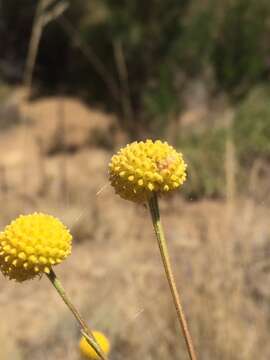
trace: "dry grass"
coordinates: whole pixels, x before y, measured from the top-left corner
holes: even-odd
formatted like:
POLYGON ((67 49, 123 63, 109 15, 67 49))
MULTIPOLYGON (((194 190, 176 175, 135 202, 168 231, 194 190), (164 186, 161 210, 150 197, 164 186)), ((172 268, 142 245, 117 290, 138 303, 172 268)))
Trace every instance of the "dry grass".
MULTIPOLYGON (((56 270, 74 302, 82 311, 92 328, 103 330, 110 338, 113 345, 111 359, 122 360, 187 359, 184 342, 179 340, 177 323, 147 210, 116 198, 106 181, 106 165, 110 155, 108 151, 84 144, 73 152, 50 154, 28 150, 37 143, 30 123, 26 131, 18 127, 0 135, 5 142, 5 154, 0 159, 5 167, 5 180, 10 186, 0 192, 0 196, 3 204, 0 221, 2 226, 19 213, 40 210, 57 215, 73 229, 74 245, 72 256, 56 270), (18 142, 22 130, 27 138, 27 142, 18 142), (96 194, 105 183, 103 190, 96 194)), ((233 207, 224 202, 185 202, 177 195, 161 203, 161 211, 179 287, 200 359, 240 360, 266 359, 270 358, 269 331, 269 277, 268 273, 269 229, 269 206, 257 204, 250 199, 237 199, 233 207)), ((74 360, 79 359, 78 346, 79 331, 70 314, 45 278, 20 285, 0 278, 1 290, 0 294, 1 314, 0 338, 5 347, 1 349, 0 360, 61 359, 74 360)))

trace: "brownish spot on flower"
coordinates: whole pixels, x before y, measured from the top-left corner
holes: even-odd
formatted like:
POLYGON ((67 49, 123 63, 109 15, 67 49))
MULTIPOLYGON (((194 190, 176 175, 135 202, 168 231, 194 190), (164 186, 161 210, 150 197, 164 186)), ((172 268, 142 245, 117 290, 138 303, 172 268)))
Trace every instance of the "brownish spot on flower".
POLYGON ((157 161, 156 162, 157 167, 160 171, 168 169, 170 165, 171 165, 176 162, 176 157, 172 155, 168 156, 167 158, 157 161))

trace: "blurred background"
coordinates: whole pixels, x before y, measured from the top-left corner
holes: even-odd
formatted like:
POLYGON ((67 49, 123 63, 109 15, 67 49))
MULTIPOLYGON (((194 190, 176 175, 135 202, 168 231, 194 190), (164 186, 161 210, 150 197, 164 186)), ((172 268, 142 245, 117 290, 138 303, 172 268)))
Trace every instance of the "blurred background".
MULTIPOLYGON (((149 138, 166 140, 182 151, 188 164, 188 180, 179 192, 161 201, 161 210, 176 275, 198 354, 200 360, 270 359, 270 301, 269 265, 270 157, 270 0, 137 0, 76 0, 0 0, 0 197, 1 201, 0 224, 2 228, 18 214, 36 211, 48 212, 58 217, 70 227, 74 238, 73 252, 67 261, 56 269, 67 291, 92 328, 103 331, 110 339, 112 347, 111 359, 150 360, 187 359, 184 342, 179 339, 179 331, 147 210, 117 197, 108 183, 107 164, 112 154, 127 142, 149 138)), ((81 359, 78 349, 79 330, 71 315, 45 278, 20 284, 9 281, 0 277, 1 322, 0 326, 1 360, 81 359)))

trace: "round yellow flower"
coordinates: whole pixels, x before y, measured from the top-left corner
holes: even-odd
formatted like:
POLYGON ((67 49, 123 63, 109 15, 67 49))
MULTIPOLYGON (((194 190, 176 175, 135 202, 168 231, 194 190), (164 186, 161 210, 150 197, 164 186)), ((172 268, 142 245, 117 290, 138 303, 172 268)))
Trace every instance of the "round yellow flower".
MULTIPOLYGON (((86 358, 95 360, 95 359, 99 360, 100 358, 92 347, 88 344, 87 340, 83 337, 82 337, 79 344, 80 350, 82 355, 86 358)), ((99 345, 101 349, 104 353, 106 355, 108 355, 110 351, 110 343, 107 337, 101 332, 97 331, 92 331, 93 335, 96 341, 99 345)))
POLYGON ((71 247, 72 237, 67 228, 56 218, 52 216, 40 213, 35 213, 28 215, 22 215, 10 223, 0 235, 0 269, 4 275, 19 282, 33 278, 37 275, 50 272, 51 266, 61 263, 71 252, 71 247))
POLYGON ((161 193, 165 193, 180 187, 186 179, 186 165, 183 159, 182 154, 178 152, 166 142, 148 140, 145 142, 134 142, 121 149, 117 154, 113 156, 109 165, 109 173, 110 181, 115 190, 122 198, 136 202, 142 202, 147 201, 153 192, 161 193))

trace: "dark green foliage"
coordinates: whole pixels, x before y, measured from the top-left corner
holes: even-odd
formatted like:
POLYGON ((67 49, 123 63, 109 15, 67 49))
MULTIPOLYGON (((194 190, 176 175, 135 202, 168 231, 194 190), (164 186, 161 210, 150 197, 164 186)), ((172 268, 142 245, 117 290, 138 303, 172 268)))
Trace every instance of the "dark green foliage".
MULTIPOLYGON (((119 103, 121 97, 128 97, 134 117, 138 121, 143 123, 146 131, 151 124, 148 120, 157 119, 158 127, 156 123, 154 127, 158 131, 163 128, 169 115, 173 112, 178 111, 177 84, 173 81, 178 67, 177 60, 173 55, 175 44, 180 41, 180 37, 182 33, 183 21, 189 1, 170 0, 165 2, 160 0, 144 1, 123 1, 103 0, 90 6, 89 14, 92 14, 92 19, 82 23, 81 31, 86 42, 90 44, 99 58, 110 72, 119 89, 119 103), (118 60, 116 56, 116 46, 120 46, 123 52, 125 65, 127 69, 129 93, 123 92, 118 60), (94 22, 94 12, 104 14, 98 22, 94 22)), ((114 97, 110 96, 107 101, 111 101, 111 106, 119 105, 114 97)), ((104 86, 103 93, 107 91, 104 86)))
MULTIPOLYGON (((118 113, 122 125, 134 138, 144 131, 157 136, 161 134, 170 120, 182 110, 182 97, 186 84, 194 77, 200 76, 210 69, 214 75, 213 86, 215 91, 225 91, 232 100, 241 100, 253 85, 268 80, 270 51, 269 33, 270 27, 270 0, 219 0, 140 0, 136 1, 124 0, 77 0, 70 3, 69 8, 65 14, 48 25, 43 31, 34 79, 47 92, 59 91, 80 95, 86 100, 118 113)), ((3 0, 0 6, 0 40, 1 52, 0 75, 7 63, 18 71, 17 63, 24 64, 36 5, 36 0, 3 0)))
POLYGON ((233 90, 236 95, 241 95, 247 91, 253 84, 259 81, 264 80, 269 73, 269 54, 270 50, 269 37, 270 23, 269 25, 270 9, 270 2, 267 0, 261 0, 257 1, 251 0, 237 0, 229 3, 224 13, 224 17, 218 30, 217 39, 211 59, 211 61, 216 71, 218 83, 229 91, 233 90))

